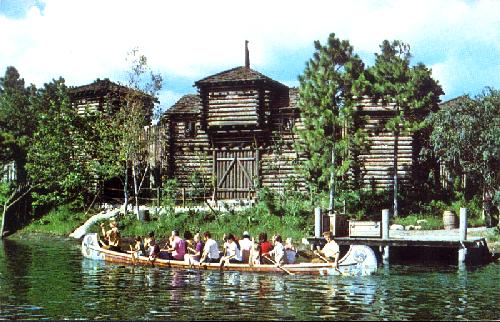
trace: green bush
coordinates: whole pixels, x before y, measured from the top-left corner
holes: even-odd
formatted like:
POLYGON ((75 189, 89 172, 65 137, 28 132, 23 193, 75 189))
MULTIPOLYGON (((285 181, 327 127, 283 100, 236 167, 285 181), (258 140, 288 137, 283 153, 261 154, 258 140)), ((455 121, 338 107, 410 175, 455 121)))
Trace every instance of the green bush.
MULTIPOLYGON (((259 233, 265 232, 270 236, 274 234, 281 234, 284 238, 291 237, 298 240, 313 233, 313 216, 298 214, 286 214, 279 216, 270 213, 266 204, 262 203, 257 203, 254 207, 238 212, 232 211, 226 212, 194 211, 189 211, 175 214, 171 212, 147 222, 143 222, 137 221, 133 215, 129 215, 118 218, 122 235, 130 237, 138 235, 143 236, 147 235, 149 231, 154 231, 156 236, 163 238, 168 237, 173 229, 178 229, 182 235, 187 229, 192 233, 199 232, 210 231, 215 238, 221 239, 224 233, 233 233, 238 236, 241 236, 242 232, 246 230, 250 232, 252 236, 257 237, 259 233)), ((98 231, 98 225, 94 225, 92 231, 98 231)))
POLYGON ((167 209, 167 211, 171 211, 175 208, 176 202, 177 193, 179 186, 179 185, 176 179, 168 179, 170 180, 166 180, 163 186, 161 201, 161 204, 163 208, 167 209))

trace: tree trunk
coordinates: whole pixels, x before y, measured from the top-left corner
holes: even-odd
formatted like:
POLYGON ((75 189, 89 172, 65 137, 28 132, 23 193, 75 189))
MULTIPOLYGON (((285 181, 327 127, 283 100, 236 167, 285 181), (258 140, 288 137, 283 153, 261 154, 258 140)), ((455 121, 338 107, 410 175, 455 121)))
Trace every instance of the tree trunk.
POLYGON ((3 205, 2 221, 1 225, 0 234, 0 239, 3 239, 4 236, 5 226, 7 212, 8 206, 7 208, 7 203, 3 205))
POLYGON ((334 208, 335 188, 335 159, 336 155, 335 150, 335 125, 333 128, 333 144, 331 154, 331 167, 332 169, 330 175, 330 182, 329 203, 329 215, 332 216, 334 212, 334 208))
POLYGON ((127 213, 128 203, 129 203, 128 188, 128 165, 126 161, 125 171, 124 186, 124 210, 125 214, 127 213))
POLYGON ((483 189, 483 218, 486 226, 489 227, 493 227, 494 225, 492 215, 492 194, 486 187, 484 188, 483 189))
POLYGON ((3 206, 2 223, 1 222, 0 233, 0 238, 1 240, 4 236, 5 232, 5 225, 7 221, 6 217, 9 209, 14 205, 25 197, 32 189, 32 187, 30 187, 22 193, 22 187, 19 187, 15 190, 14 190, 7 200, 5 202, 3 206))
POLYGON ((139 191, 138 190, 137 171, 135 161, 132 167, 132 172, 134 188, 135 205, 136 209, 136 216, 137 220, 140 220, 139 211, 139 204, 138 195, 139 191))

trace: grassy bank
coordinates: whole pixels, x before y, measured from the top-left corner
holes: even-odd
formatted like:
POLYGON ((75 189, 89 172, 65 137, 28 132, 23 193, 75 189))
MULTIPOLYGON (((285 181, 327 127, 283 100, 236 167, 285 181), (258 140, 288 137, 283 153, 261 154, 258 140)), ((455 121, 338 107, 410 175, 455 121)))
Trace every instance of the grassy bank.
POLYGON ((22 232, 26 232, 30 233, 33 232, 67 236, 78 227, 84 223, 91 215, 85 216, 86 213, 72 210, 67 206, 62 206, 51 211, 46 215, 39 219, 34 220, 27 226, 22 229, 22 232))
MULTIPOLYGON (((314 229, 314 217, 312 213, 312 206, 307 202, 292 199, 279 203, 260 202, 253 207, 240 212, 232 211, 225 212, 197 211, 190 211, 174 214, 172 210, 162 215, 152 213, 150 221, 138 221, 133 214, 123 215, 118 216, 119 226, 123 237, 146 236, 151 230, 160 238, 168 237, 173 229, 178 229, 182 236, 187 230, 192 233, 210 231, 216 239, 221 239, 224 233, 232 233, 240 236, 246 229, 251 235, 256 237, 260 232, 265 232, 270 236, 274 234, 280 234, 283 238, 292 237, 297 243, 304 237, 313 235, 314 229)), ((33 232, 53 234, 66 236, 77 228, 99 210, 86 215, 82 212, 71 211, 66 205, 50 212, 40 219, 35 220, 28 226, 24 228, 23 232, 33 232)), ((414 214, 391 219, 391 224, 400 224, 404 226, 417 225, 417 220, 426 219, 425 223, 420 225, 422 230, 428 230, 443 229, 442 216, 436 213, 431 215, 414 214)), ((471 213, 468 219, 469 227, 484 226, 484 222, 480 219, 478 214, 471 213)), ((89 232, 100 232, 97 224, 89 228, 89 232)), ((486 237, 490 239, 498 238, 498 233, 486 237)))
MULTIPOLYGON (((198 232, 210 231, 216 238, 221 239, 224 233, 233 233, 239 236, 246 230, 253 236, 257 236, 260 232, 265 232, 270 236, 274 234, 281 234, 284 238, 291 237, 297 241, 304 237, 313 234, 313 217, 306 214, 273 215, 265 205, 260 204, 252 208, 239 212, 231 211, 227 212, 191 211, 174 214, 170 212, 164 215, 150 214, 150 221, 138 221, 134 214, 120 215, 116 218, 118 222, 123 237, 144 236, 153 230, 159 238, 170 236, 172 229, 178 229, 182 234, 188 230, 193 233, 198 232)), ((90 213, 86 217, 83 212, 75 212, 66 207, 59 207, 41 218, 33 221, 21 231, 31 233, 31 232, 61 235, 68 235, 94 214, 90 213)), ((99 223, 90 227, 89 232, 100 232, 99 223)))

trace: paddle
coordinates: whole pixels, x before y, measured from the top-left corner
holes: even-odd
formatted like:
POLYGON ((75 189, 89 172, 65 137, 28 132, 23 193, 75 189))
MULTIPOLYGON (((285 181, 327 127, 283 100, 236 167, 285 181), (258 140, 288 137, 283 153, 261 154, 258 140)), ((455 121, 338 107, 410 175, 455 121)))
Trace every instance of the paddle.
MULTIPOLYGON (((330 261, 329 260, 318 253, 316 252, 314 252, 314 254, 324 261, 328 263, 330 263, 330 261)), ((332 263, 333 268, 343 275, 344 275, 344 273, 340 271, 336 265, 338 263, 332 263)))
POLYGON ((230 260, 230 259, 235 257, 237 255, 232 255, 228 257, 226 257, 221 259, 220 264, 220 270, 222 270, 224 265, 225 265, 225 262, 230 260))
POLYGON ((280 265, 278 264, 268 256, 266 255, 264 255, 262 256, 270 261, 280 269, 287 273, 287 274, 291 275, 295 275, 295 274, 289 271, 280 265))
POLYGON ((132 246, 133 245, 129 245, 130 249, 130 251, 127 251, 131 253, 131 257, 132 259, 133 265, 136 265, 135 251, 134 250, 132 246))

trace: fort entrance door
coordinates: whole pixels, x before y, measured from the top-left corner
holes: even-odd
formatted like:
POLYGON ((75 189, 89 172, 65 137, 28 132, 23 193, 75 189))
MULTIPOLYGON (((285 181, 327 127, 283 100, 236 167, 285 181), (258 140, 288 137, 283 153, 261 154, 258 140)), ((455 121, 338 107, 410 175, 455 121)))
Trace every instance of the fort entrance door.
POLYGON ((255 198, 255 193, 256 189, 255 183, 258 176, 258 154, 256 150, 250 149, 233 149, 229 150, 218 150, 214 151, 214 173, 216 180, 215 194, 218 199, 246 199, 255 198))

